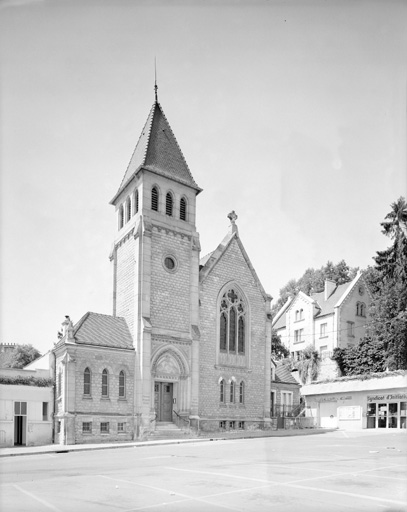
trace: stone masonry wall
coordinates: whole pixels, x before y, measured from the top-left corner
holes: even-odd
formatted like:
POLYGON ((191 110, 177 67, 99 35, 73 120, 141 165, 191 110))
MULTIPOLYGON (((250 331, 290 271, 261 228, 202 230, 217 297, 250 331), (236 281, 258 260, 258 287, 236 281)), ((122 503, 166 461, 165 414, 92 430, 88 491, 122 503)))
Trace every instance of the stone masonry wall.
POLYGON ((154 327, 190 332, 190 278, 191 242, 188 236, 182 236, 171 231, 154 227, 152 237, 151 296, 151 322, 154 327), (164 268, 164 260, 165 256, 174 256, 177 265, 174 271, 170 272, 164 268))
POLYGON ((135 241, 132 235, 117 247, 117 271, 116 308, 116 315, 125 318, 131 333, 134 334, 134 301, 135 271, 135 241))
POLYGON ((219 429, 219 421, 226 420, 227 424, 231 421, 245 421, 245 428, 259 426, 264 416, 265 364, 269 364, 269 359, 265 359, 266 327, 266 303, 254 277, 247 264, 236 240, 233 240, 223 255, 201 285, 200 299, 201 303, 200 312, 200 327, 201 331, 200 354, 200 378, 199 416, 210 421, 201 421, 201 429, 219 429), (250 366, 243 368, 222 366, 217 365, 216 357, 218 340, 218 300, 220 291, 228 282, 235 283, 242 289, 246 297, 249 317, 249 337, 246 341, 246 350, 250 343, 251 359, 250 366), (243 405, 238 403, 229 403, 229 381, 233 376, 239 383, 242 379, 245 384, 245 400, 243 405), (226 403, 221 405, 220 400, 219 381, 221 377, 227 381, 226 392, 226 403))

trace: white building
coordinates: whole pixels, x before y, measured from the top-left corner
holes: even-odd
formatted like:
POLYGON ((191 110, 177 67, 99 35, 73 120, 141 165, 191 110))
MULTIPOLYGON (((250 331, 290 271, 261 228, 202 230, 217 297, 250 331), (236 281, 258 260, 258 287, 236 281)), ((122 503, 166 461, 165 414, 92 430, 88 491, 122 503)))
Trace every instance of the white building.
POLYGON ((396 371, 379 373, 366 376, 342 377, 329 382, 320 382, 306 385, 301 388, 301 393, 305 398, 307 405, 312 416, 317 418, 318 426, 326 428, 339 428, 349 430, 372 429, 390 429, 395 430, 406 429, 407 421, 407 370, 397 370, 396 371))
POLYGON ((336 347, 345 348, 357 344, 365 335, 369 308, 372 298, 366 282, 362 273, 358 272, 351 282, 339 285, 332 281, 326 280, 323 291, 314 293, 309 296, 300 291, 296 296, 287 300, 286 304, 282 307, 273 320, 273 327, 294 359, 298 359, 301 353, 307 346, 311 345, 318 351, 325 362, 322 366, 322 372, 320 377, 336 376, 336 364, 328 358, 336 347))
POLYGON ((37 368, 33 368, 29 365, 23 369, 6 368, 0 369, 0 447, 6 447, 22 445, 27 446, 43 445, 52 443, 53 417, 53 382, 51 378, 50 353, 47 353, 32 364, 37 368))

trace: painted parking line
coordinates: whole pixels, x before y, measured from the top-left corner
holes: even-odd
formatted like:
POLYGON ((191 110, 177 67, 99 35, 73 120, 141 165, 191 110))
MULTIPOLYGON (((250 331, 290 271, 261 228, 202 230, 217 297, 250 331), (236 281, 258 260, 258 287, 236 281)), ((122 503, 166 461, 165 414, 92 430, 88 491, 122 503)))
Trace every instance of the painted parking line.
POLYGON ((38 497, 32 493, 24 489, 18 485, 13 483, 13 487, 17 489, 17 490, 35 500, 43 505, 49 509, 54 511, 55 512, 62 512, 60 509, 49 503, 41 498, 38 497))
POLYGON ((390 466, 385 466, 367 470, 347 472, 338 472, 335 474, 296 480, 289 482, 274 482, 262 479, 223 473, 194 470, 189 470, 181 468, 170 467, 164 468, 170 470, 191 473, 205 474, 209 476, 219 476, 225 478, 233 478, 243 480, 254 481, 287 487, 314 491, 318 491, 320 490, 326 493, 337 494, 352 497, 357 497, 360 499, 366 499, 371 501, 388 503, 405 506, 406 502, 395 500, 391 500, 384 498, 378 498, 363 494, 351 493, 344 491, 336 491, 315 487, 303 486, 298 484, 312 481, 329 479, 329 478, 341 476, 352 476, 375 471, 381 471, 398 466, 392 465, 390 466))
MULTIPOLYGON (((178 502, 187 501, 196 501, 202 503, 209 504, 205 499, 199 497, 189 496, 185 494, 178 492, 174 492, 173 495, 182 497, 182 500, 175 500, 168 503, 159 504, 155 504, 150 506, 145 506, 138 508, 133 508, 128 510, 130 511, 143 510, 148 508, 152 508, 164 505, 171 504, 178 502)), ((108 479, 114 481, 127 483, 133 486, 137 486, 145 488, 164 493, 167 495, 170 491, 167 489, 140 483, 136 481, 121 479, 104 475, 97 475, 100 477, 108 479)), ((236 512, 236 507, 229 507, 225 505, 218 505, 217 503, 217 507, 236 512)))

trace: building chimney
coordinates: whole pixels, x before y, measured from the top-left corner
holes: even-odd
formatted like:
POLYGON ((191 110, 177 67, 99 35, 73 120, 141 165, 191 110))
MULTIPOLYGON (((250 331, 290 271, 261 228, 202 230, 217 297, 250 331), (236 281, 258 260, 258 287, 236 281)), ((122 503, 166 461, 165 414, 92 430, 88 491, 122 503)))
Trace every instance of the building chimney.
POLYGON ((335 281, 327 280, 326 278, 324 288, 324 300, 326 301, 331 295, 336 288, 337 285, 335 281))

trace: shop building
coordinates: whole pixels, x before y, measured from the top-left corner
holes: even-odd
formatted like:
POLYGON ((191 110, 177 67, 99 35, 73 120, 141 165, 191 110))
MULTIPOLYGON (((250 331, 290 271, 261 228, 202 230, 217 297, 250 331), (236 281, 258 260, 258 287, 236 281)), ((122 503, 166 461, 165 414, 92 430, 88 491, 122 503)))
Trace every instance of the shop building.
POLYGON ((328 382, 319 382, 303 386, 300 391, 305 400, 310 414, 317 418, 318 426, 324 428, 337 428, 349 430, 374 429, 406 429, 407 423, 407 370, 398 370, 396 371, 373 374, 369 376, 341 377, 328 382))

